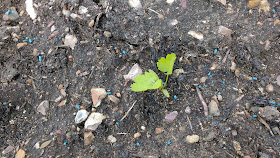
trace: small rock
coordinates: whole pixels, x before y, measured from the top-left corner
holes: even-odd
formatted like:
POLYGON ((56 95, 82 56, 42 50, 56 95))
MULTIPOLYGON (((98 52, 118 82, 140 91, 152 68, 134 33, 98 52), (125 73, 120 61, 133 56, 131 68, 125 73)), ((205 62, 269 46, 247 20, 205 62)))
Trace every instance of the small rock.
POLYGON ((62 96, 66 97, 67 94, 66 93, 65 89, 61 89, 60 92, 62 96))
POLYGON ((91 20, 88 25, 89 27, 93 27, 94 23, 94 20, 91 20))
POLYGON ((84 144, 86 145, 90 145, 91 144, 93 139, 94 139, 94 136, 92 132, 85 132, 84 135, 84 144))
POLYGON ((19 149, 19 150, 15 156, 15 158, 24 158, 25 156, 25 151, 21 149, 19 149))
POLYGON ((277 83, 280 87, 280 75, 279 75, 276 80, 277 80, 277 83))
POLYGON ((134 67, 132 67, 127 75, 123 75, 124 79, 127 80, 132 80, 137 76, 143 73, 142 70, 138 64, 136 63, 136 64, 132 66, 134 67))
POLYGON ((186 137, 186 141, 189 143, 195 143, 199 141, 200 137, 197 135, 189 135, 186 137))
POLYGON ((219 2, 223 4, 224 5, 226 5, 226 0, 216 0, 219 2))
POLYGON ((237 131, 236 130, 232 130, 232 134, 233 136, 237 136, 237 131))
POLYGON ((67 99, 63 100, 57 105, 60 107, 64 106, 66 104, 67 100, 65 100, 67 99))
POLYGON ((85 14, 89 11, 88 10, 86 7, 82 6, 80 6, 79 9, 78 13, 81 14, 85 14))
POLYGON ((222 99, 222 95, 217 95, 218 101, 222 101, 223 97, 222 99))
POLYGON ((165 130, 162 128, 156 128, 155 131, 156 134, 159 134, 163 132, 165 130))
POLYGON ((5 148, 2 152, 3 156, 4 155, 14 150, 14 147, 10 145, 9 146, 5 148))
POLYGON ((87 119, 85 123, 85 128, 86 130, 90 130, 93 131, 97 129, 98 127, 106 117, 102 114, 101 113, 93 112, 87 119))
POLYGON ((220 111, 218 105, 218 99, 217 101, 216 96, 213 96, 210 103, 209 102, 208 108, 209 106, 209 111, 210 115, 215 116, 220 116, 220 111))
POLYGON ((280 24, 280 20, 278 19, 277 18, 274 22, 275 27, 276 26, 280 24))
POLYGON ((70 17, 75 20, 78 16, 78 14, 72 13, 71 12, 70 17))
POLYGON ((112 33, 108 31, 104 31, 103 35, 107 38, 108 38, 112 37, 112 33))
POLYGON ((252 8, 256 7, 260 4, 261 0, 249 0, 248 4, 247 5, 248 8, 252 8))
POLYGON ((116 104, 118 104, 120 101, 121 100, 113 95, 109 95, 108 98, 108 99, 116 104))
POLYGON ((63 96, 60 96, 58 97, 53 101, 57 102, 61 101, 62 97, 63 96))
POLYGON ((137 138, 141 136, 141 134, 142 133, 138 132, 134 134, 134 138, 137 138))
POLYGON ((239 142, 235 141, 233 141, 233 146, 236 151, 239 155, 243 156, 243 154, 241 152, 241 146, 239 142))
POLYGON ((36 20, 35 19, 37 15, 33 6, 33 0, 27 0, 25 1, 26 11, 32 20, 36 20))
POLYGON ((3 20, 6 21, 15 21, 19 18, 19 14, 18 13, 14 7, 13 7, 9 10, 9 14, 8 15, 6 11, 5 14, 3 16, 3 20))
POLYGON ((272 84, 268 84, 266 87, 266 91, 269 92, 273 92, 274 90, 274 88, 272 84))
POLYGON ((103 88, 92 88, 91 91, 92 100, 93 104, 93 107, 98 107, 101 103, 102 99, 104 99, 107 95, 107 93, 105 89, 103 88))
POLYGON ((110 143, 114 143, 118 140, 112 135, 109 135, 107 139, 110 143))
POLYGON ((141 130, 145 131, 146 129, 146 127, 144 126, 139 127, 141 128, 141 130))
POLYGON ((137 9, 138 9, 142 8, 142 4, 141 4, 140 0, 129 0, 129 5, 134 8, 137 9))
POLYGON ((64 45, 65 43, 65 45, 71 47, 69 48, 74 49, 75 46, 78 41, 76 37, 74 35, 70 35, 68 33, 65 37, 64 45))
POLYGON ((42 115, 46 115, 46 113, 49 108, 49 101, 47 100, 43 100, 45 101, 41 102, 37 108, 37 111, 41 113, 42 115))
POLYGON ((81 110, 79 110, 76 115, 75 119, 75 123, 78 124, 86 120, 89 114, 90 113, 83 109, 81 110))
POLYGON ((280 114, 280 113, 277 109, 277 107, 267 106, 262 108, 261 106, 259 109, 259 114, 264 118, 268 120, 273 120, 279 118, 280 114))
POLYGON ((203 34, 195 32, 196 31, 189 31, 188 34, 197 39, 201 41, 203 41, 204 37, 203 39, 203 34))
POLYGON ((185 111, 188 115, 189 114, 191 113, 191 109, 188 105, 185 109, 185 111))
POLYGON ((219 131, 215 129, 214 129, 210 131, 204 139, 206 141, 211 141, 216 138, 219 134, 219 131))
POLYGON ((17 45, 17 49, 19 49, 27 45, 27 43, 18 43, 17 45))
POLYGON ((176 78, 181 74, 182 74, 186 72, 182 69, 175 69, 173 73, 174 77, 176 77, 176 78))
POLYGON ((62 134, 62 130, 57 130, 56 133, 57 134, 59 135, 62 134))
POLYGON ((218 32, 218 33, 226 36, 230 36, 232 34, 232 30, 227 28, 228 27, 220 26, 219 25, 218 32))
POLYGON ((174 111, 170 113, 165 116, 165 121, 170 123, 171 122, 175 119, 178 114, 178 112, 176 111, 174 111))
POLYGON ((280 131, 278 127, 273 127, 272 130, 275 135, 278 135, 276 134, 280 135, 280 131))
POLYGON ((205 77, 201 77, 200 80, 201 83, 205 83, 205 81, 209 78, 207 77, 203 76, 205 77))
POLYGON ((33 146, 35 149, 39 149, 40 147, 40 142, 38 142, 33 146))
POLYGON ((66 15, 64 16, 69 17, 71 13, 69 10, 67 10, 63 9, 62 11, 63 15, 66 15))

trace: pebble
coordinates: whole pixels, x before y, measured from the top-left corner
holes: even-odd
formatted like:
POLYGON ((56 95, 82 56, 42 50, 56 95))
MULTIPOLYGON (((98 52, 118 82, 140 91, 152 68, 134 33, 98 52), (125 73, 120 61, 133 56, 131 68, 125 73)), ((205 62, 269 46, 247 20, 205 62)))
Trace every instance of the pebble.
POLYGON ((203 34, 193 31, 189 31, 188 34, 197 39, 201 41, 203 41, 204 37, 203 38, 203 34))
POLYGON ((85 128, 86 130, 90 130, 93 131, 97 129, 98 127, 106 117, 102 114, 97 112, 92 112, 94 113, 91 113, 89 117, 87 119, 85 123, 85 128))
POLYGON ((159 134, 163 132, 165 130, 162 128, 156 128, 155 131, 156 134, 159 134))
POLYGON ((189 135, 186 137, 186 141, 189 143, 195 143, 199 141, 200 137, 197 135, 189 135))
POLYGON ((210 115, 215 116, 220 116, 220 111, 218 106, 218 102, 216 98, 216 96, 213 96, 210 103, 209 102, 208 108, 209 106, 209 111, 210 115))
POLYGON ((94 136, 92 132, 84 132, 84 144, 86 145, 90 145, 92 142, 94 138, 94 136))
POLYGON ((49 108, 49 101, 47 100, 43 100, 45 101, 41 102, 37 108, 37 111, 41 113, 42 115, 46 115, 46 113, 49 108))
POLYGON ((3 20, 6 21, 15 21, 19 18, 19 14, 18 13, 14 7, 11 8, 11 9, 6 12, 3 16, 3 20), (9 12, 9 14, 6 13, 9 12))
POLYGON ((203 76, 205 77, 201 77, 200 80, 201 83, 205 83, 205 81, 209 78, 207 77, 203 76))
POLYGON ((62 96, 66 97, 67 94, 66 93, 65 89, 61 89, 60 92, 62 96))
POLYGON ((27 45, 27 43, 18 43, 17 45, 17 49, 19 49, 27 45))
POLYGON ((273 92, 274 90, 274 88, 272 84, 268 84, 266 87, 266 91, 269 92, 273 92))
POLYGON ((146 129, 146 127, 144 126, 139 127, 141 128, 141 130, 145 131, 146 129))
POLYGON ((9 146, 5 148, 2 152, 3 156, 4 155, 14 150, 14 147, 10 145, 9 146))
POLYGON ((275 135, 278 135, 276 134, 280 135, 280 131, 278 127, 273 127, 272 130, 275 135))
POLYGON ((217 95, 218 101, 222 101, 223 97, 222 99, 222 95, 218 95, 218 97, 217 95))
POLYGON ((220 26, 219 25, 218 32, 218 33, 226 36, 230 36, 232 34, 232 30, 227 28, 228 27, 220 26))
POLYGON ((123 75, 124 79, 127 80, 132 80, 137 76, 143 73, 141 68, 137 62, 136 64, 134 64, 127 75, 123 75))
POLYGON ((75 46, 78 41, 76 37, 73 35, 68 34, 65 36, 64 45, 68 46, 73 50, 75 46))
POLYGON ((116 104, 120 103, 120 99, 113 95, 108 95, 108 99, 114 103, 116 104))
POLYGON ((112 37, 112 33, 108 31, 104 31, 103 35, 107 38, 108 38, 112 37))
POLYGON ((277 119, 280 115, 280 113, 277 109, 277 107, 267 106, 262 108, 261 106, 259 109, 259 113, 261 116, 262 117, 268 120, 272 120, 277 119))
POLYGON ((88 25, 89 27, 93 27, 94 23, 94 20, 91 20, 88 25))
POLYGON ((79 9, 78 13, 81 14, 85 14, 89 11, 88 10, 86 7, 82 6, 80 6, 79 9))
POLYGON ((25 151, 21 149, 19 149, 19 150, 15 156, 15 158, 24 158, 25 156, 25 151))
POLYGON ((114 143, 118 140, 112 135, 109 135, 107 139, 110 143, 114 143))
POLYGON ((67 100, 65 100, 67 99, 63 100, 57 105, 60 107, 64 106, 66 104, 67 100))
POLYGON ((178 114, 178 112, 176 111, 174 111, 170 113, 165 116, 165 121, 170 123, 171 122, 174 120, 175 120, 175 119, 178 114))
POLYGON ((189 114, 191 113, 191 109, 188 105, 185 109, 185 111, 188 115, 189 114))
POLYGON ((87 112, 87 111, 83 109, 84 110, 79 110, 76 115, 75 119, 75 123, 78 124, 86 120, 89 114, 89 112, 87 112))
POLYGON ((280 87, 280 75, 279 75, 276 80, 277 81, 277 85, 279 85, 280 87))
POLYGON ((141 136, 141 134, 142 133, 138 132, 134 134, 134 138, 137 138, 141 136))
POLYGON ((237 131, 236 130, 232 130, 232 134, 233 136, 237 136, 237 131))
POLYGON ((93 105, 93 107, 98 107, 101 103, 102 99, 104 99, 107 95, 107 93, 105 89, 103 88, 92 88, 91 90, 91 94, 93 105))
POLYGON ((175 69, 173 73, 173 76, 177 78, 179 75, 185 73, 185 72, 182 68, 180 69, 175 69))

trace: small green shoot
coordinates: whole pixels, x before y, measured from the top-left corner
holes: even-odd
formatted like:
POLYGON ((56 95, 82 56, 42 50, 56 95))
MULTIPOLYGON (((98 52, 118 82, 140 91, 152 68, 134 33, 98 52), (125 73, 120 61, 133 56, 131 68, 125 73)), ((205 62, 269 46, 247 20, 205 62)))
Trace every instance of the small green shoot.
POLYGON ((131 90, 136 92, 145 91, 149 89, 157 89, 161 90, 166 97, 169 97, 169 94, 167 90, 163 88, 167 85, 168 77, 171 73, 172 75, 174 63, 176 59, 176 55, 174 53, 166 55, 166 58, 162 57, 157 63, 157 65, 158 69, 166 75, 166 78, 164 86, 163 83, 161 79, 159 79, 158 75, 153 71, 149 69, 149 72, 145 72, 144 74, 136 76, 134 79, 135 84, 134 82, 131 86, 131 90))

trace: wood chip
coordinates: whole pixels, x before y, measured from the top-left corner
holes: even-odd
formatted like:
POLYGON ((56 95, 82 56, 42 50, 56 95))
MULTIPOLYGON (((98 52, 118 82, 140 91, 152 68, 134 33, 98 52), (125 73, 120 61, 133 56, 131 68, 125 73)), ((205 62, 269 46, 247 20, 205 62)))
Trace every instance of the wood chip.
POLYGON ((49 141, 45 141, 45 142, 41 144, 40 148, 42 149, 49 145, 50 144, 52 140, 47 140, 49 141))

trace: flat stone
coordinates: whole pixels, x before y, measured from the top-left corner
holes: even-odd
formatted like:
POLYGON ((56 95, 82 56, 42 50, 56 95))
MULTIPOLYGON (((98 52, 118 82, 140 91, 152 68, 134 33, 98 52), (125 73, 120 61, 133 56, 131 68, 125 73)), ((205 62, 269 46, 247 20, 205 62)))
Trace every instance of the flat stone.
POLYGON ((3 16, 3 20, 6 21, 15 21, 19 18, 19 14, 18 13, 14 7, 13 7, 9 10, 9 14, 8 15, 6 11, 5 14, 3 16))
POLYGON ((41 102, 37 108, 37 111, 43 115, 46 115, 46 113, 49 108, 49 101, 47 100, 43 100, 45 101, 41 102))

